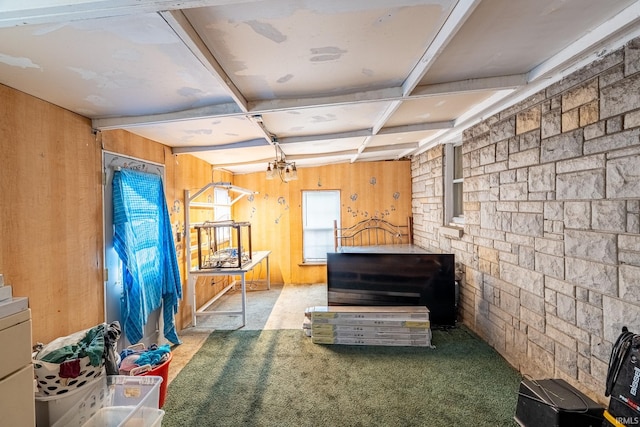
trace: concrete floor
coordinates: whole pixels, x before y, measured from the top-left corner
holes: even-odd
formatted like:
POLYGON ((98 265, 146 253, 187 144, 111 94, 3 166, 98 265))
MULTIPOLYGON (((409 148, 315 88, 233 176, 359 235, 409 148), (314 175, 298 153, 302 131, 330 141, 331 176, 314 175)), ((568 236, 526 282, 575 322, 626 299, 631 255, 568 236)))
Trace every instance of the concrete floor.
MULTIPOLYGON (((168 383, 172 381, 200 348, 209 335, 215 330, 232 330, 241 328, 247 330, 292 329, 301 329, 304 318, 304 312, 307 307, 327 305, 327 284, 298 285, 282 285, 272 284, 268 291, 264 285, 248 286, 246 313, 246 326, 242 326, 241 316, 235 315, 214 314, 203 316, 198 316, 196 326, 187 328, 178 333, 183 344, 172 347, 172 360, 169 366, 168 383)), ((241 293, 238 287, 229 291, 206 310, 211 312, 220 311, 238 311, 241 307, 241 293)))

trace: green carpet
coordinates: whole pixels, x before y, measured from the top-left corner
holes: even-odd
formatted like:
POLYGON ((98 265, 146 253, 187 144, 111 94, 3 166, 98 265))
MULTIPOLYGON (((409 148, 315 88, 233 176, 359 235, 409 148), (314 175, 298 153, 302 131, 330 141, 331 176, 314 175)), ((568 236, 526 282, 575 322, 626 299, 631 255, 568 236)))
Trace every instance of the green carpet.
POLYGON ((513 419, 521 377, 495 351, 464 327, 443 331, 434 330, 433 343, 437 348, 325 345, 313 344, 302 330, 220 331, 213 332, 203 346, 169 386, 164 407, 163 427, 184 426, 404 426, 458 426, 515 426, 513 419))

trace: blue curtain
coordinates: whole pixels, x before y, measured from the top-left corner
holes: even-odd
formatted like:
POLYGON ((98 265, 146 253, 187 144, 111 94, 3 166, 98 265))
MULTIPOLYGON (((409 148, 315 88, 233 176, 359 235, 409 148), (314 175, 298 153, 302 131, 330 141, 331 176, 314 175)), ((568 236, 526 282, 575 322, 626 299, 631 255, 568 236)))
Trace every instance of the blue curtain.
POLYGON ((144 326, 151 312, 163 306, 164 337, 174 344, 180 343, 175 327, 174 317, 178 309, 178 302, 182 297, 182 289, 172 232, 161 178, 159 176, 133 170, 123 169, 114 172, 113 185, 113 199, 114 247, 124 265, 124 275, 122 309, 123 330, 130 343, 138 343, 143 337, 144 326))

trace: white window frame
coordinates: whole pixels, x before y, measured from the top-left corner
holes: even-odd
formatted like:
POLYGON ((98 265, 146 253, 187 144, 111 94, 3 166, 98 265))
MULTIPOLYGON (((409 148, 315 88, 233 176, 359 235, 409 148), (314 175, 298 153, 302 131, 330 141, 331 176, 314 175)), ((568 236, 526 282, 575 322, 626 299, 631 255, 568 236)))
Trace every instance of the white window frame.
POLYGON ((303 263, 326 263, 326 253, 334 250, 334 241, 333 230, 334 220, 337 221, 338 227, 340 227, 340 190, 302 190, 302 201, 302 257, 303 263), (322 218, 323 223, 322 227, 308 227, 309 215, 318 212, 307 208, 307 197, 320 193, 334 193, 336 203, 335 210, 331 218, 322 218), (313 251, 307 248, 307 242, 305 242, 305 236, 307 231, 313 231, 322 233, 326 232, 326 247, 327 251, 323 252, 324 256, 319 256, 317 251, 313 251), (315 252, 311 256, 308 252, 315 252))
MULTIPOLYGON (((444 194, 444 225, 448 226, 461 227, 465 224, 464 217, 463 203, 461 203, 460 212, 455 212, 454 191, 454 184, 459 184, 463 185, 464 180, 463 176, 454 177, 456 155, 455 150, 459 147, 460 162, 462 162, 462 142, 455 142, 453 143, 448 143, 444 145, 444 185, 445 189, 444 194)), ((461 191, 464 195, 464 190, 461 191)), ((462 176, 462 166, 461 171, 462 176)))

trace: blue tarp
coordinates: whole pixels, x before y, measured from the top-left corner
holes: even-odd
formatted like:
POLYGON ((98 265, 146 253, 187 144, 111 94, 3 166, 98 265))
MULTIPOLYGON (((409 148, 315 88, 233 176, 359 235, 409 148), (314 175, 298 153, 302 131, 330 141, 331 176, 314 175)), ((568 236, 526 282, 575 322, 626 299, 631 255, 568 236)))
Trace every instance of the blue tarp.
POLYGON ((174 316, 178 309, 178 302, 182 297, 182 288, 170 221, 161 178, 157 175, 126 169, 114 172, 113 185, 113 200, 114 248, 124 264, 124 292, 122 304, 122 320, 124 332, 130 343, 138 343, 143 337, 144 326, 151 312, 163 306, 164 337, 174 344, 180 344, 175 328, 174 316))

